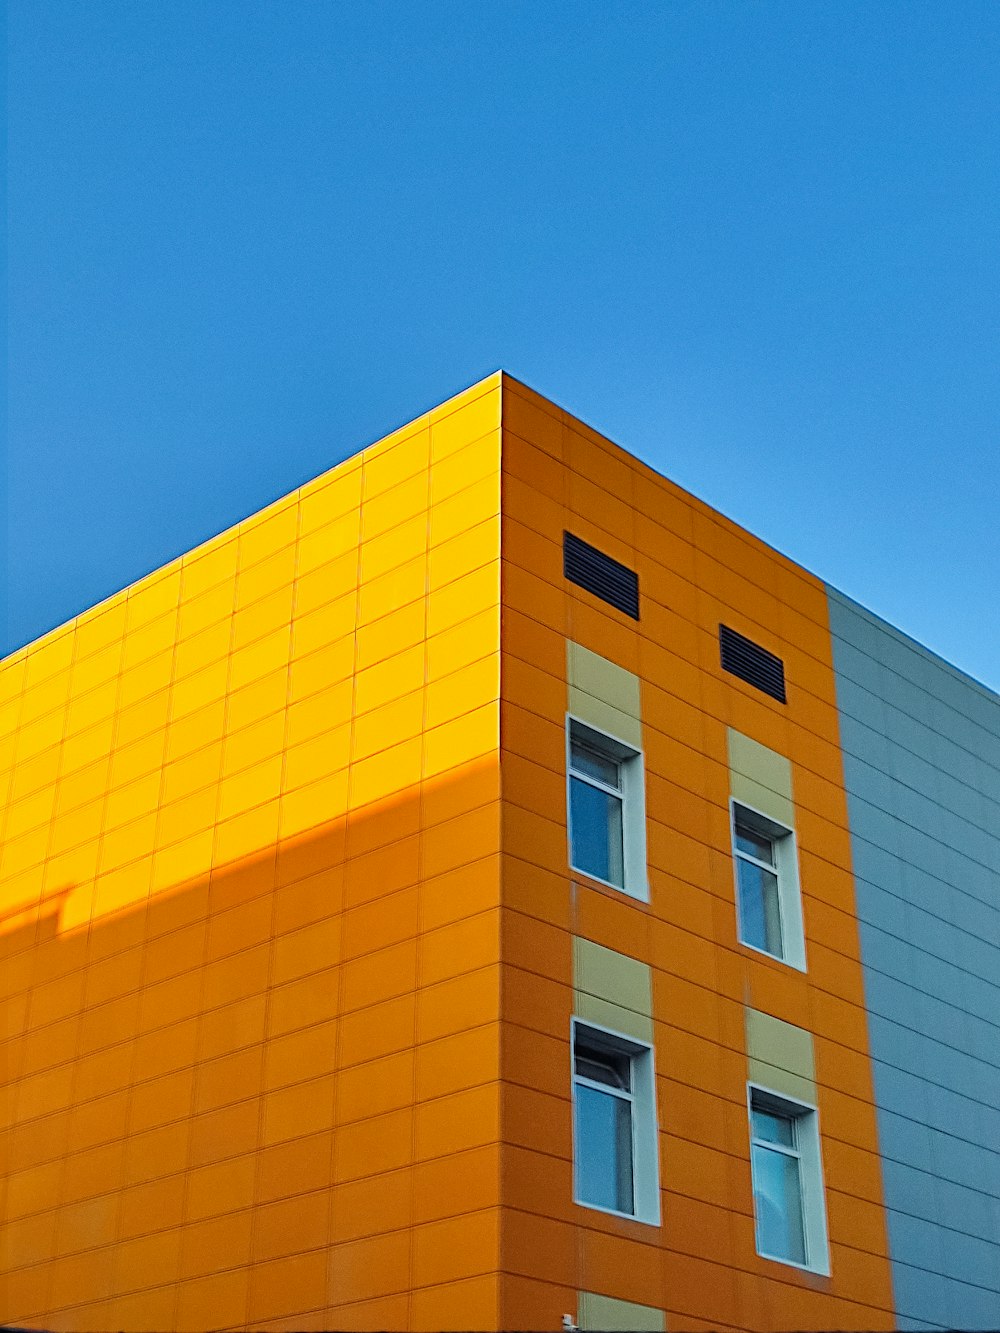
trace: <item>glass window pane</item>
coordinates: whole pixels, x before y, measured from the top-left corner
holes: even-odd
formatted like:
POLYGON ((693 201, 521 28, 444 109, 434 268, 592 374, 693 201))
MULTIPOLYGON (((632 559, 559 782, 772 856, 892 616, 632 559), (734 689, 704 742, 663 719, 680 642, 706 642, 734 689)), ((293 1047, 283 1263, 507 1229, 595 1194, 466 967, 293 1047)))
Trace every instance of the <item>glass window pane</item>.
POLYGON ((806 1257, 798 1158, 755 1145, 752 1150, 755 1217, 758 1249, 768 1255, 804 1264, 806 1257))
POLYGON ((626 1091, 630 1091, 630 1071, 631 1061, 628 1056, 582 1048, 578 1045, 576 1049, 575 1063, 576 1073, 582 1077, 626 1091))
POLYGON ((738 821, 735 826, 736 836, 736 844, 738 849, 770 865, 775 865, 774 845, 771 839, 738 821))
POLYGON ((740 930, 744 942, 780 958, 783 954, 777 875, 737 856, 740 930))
POLYGON ((571 746, 571 756, 572 768, 579 772, 593 777, 615 788, 620 788, 620 769, 618 763, 590 749, 573 742, 571 746))
POLYGON ((755 1108, 752 1113, 752 1125, 754 1137, 768 1142, 782 1145, 791 1148, 795 1146, 793 1121, 791 1117, 774 1114, 755 1108))
POLYGON ((631 1101, 577 1083, 575 1141, 577 1190, 579 1201, 627 1213, 634 1213, 632 1158, 631 1101))
POLYGON ((623 887, 623 859, 622 800, 573 777, 570 784, 572 847, 572 864, 577 869, 618 886, 623 887))

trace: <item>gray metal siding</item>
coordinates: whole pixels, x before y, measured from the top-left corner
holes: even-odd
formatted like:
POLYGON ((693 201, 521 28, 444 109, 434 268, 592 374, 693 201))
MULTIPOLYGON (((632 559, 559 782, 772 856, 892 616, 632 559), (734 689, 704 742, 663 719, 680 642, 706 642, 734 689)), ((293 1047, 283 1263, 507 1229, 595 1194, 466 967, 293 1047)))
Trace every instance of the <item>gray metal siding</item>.
POLYGON ((996 1328, 1000 1323, 1000 699, 846 598, 828 588, 844 764, 897 1319, 902 1328, 996 1328))

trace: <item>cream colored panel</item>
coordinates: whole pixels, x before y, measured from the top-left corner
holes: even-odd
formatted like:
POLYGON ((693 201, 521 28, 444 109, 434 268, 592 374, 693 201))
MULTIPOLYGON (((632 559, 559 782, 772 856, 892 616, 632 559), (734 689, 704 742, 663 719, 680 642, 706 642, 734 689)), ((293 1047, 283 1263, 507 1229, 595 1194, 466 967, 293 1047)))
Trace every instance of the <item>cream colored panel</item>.
POLYGON ((790 1096, 812 1102, 816 1101, 815 1071, 812 1033, 749 1007, 745 1011, 746 1038, 750 1081, 759 1083, 790 1096))
POLYGON ((574 1001, 574 1015, 588 1023, 617 1032, 648 1044, 653 1044, 653 1023, 652 1018, 610 1001, 582 992, 577 992, 574 1001))
POLYGON ((817 1099, 815 1083, 789 1071, 759 1060, 748 1060, 748 1081, 791 1098, 815 1105, 817 1099))
POLYGON ((648 1043, 653 1041, 651 969, 646 964, 584 939, 574 938, 574 1012, 577 1017, 648 1043))
POLYGON ((614 1003, 649 1017, 652 1012, 651 970, 647 964, 577 936, 574 940, 574 989, 614 1003))
POLYGON ((794 810, 792 790, 792 768, 789 759, 729 727, 728 732, 728 748, 732 796, 737 800, 751 806, 771 818, 790 827, 794 827, 794 810))
POLYGON ((589 1292, 579 1292, 577 1322, 580 1330, 607 1330, 613 1333, 635 1330, 639 1333, 664 1333, 666 1326, 664 1312, 655 1308, 589 1292))
POLYGON ((639 678, 627 670, 574 642, 567 641, 568 706, 570 713, 598 729, 606 732, 637 748, 641 748, 641 711, 639 678))
POLYGON ((637 749, 641 749, 641 725, 639 719, 631 716, 578 688, 570 686, 568 690, 568 710, 570 714, 598 730, 614 737, 637 749))

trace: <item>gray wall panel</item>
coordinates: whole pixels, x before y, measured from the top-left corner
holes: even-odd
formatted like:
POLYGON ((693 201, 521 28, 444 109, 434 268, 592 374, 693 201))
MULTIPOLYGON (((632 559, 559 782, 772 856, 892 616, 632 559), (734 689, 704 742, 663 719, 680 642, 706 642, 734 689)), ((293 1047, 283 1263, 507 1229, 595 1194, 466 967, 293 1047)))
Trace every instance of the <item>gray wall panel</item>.
POLYGON ((828 591, 863 962, 894 1289, 900 1328, 989 1328, 1000 1326, 1000 699, 832 589, 828 591))

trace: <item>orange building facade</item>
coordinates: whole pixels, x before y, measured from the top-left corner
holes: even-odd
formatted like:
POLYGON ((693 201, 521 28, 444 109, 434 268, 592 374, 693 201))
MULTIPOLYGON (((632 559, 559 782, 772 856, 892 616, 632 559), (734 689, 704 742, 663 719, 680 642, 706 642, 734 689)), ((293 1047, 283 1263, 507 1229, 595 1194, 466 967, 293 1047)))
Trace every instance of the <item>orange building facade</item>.
POLYGON ((0 1314, 8 1323, 47 1329, 890 1329, 897 1324, 827 590, 822 583, 518 382, 497 374, 6 660, 0 669, 3 806, 0 919, 7 1080, 0 1314), (788 674, 785 700, 720 664, 720 625, 788 674))

